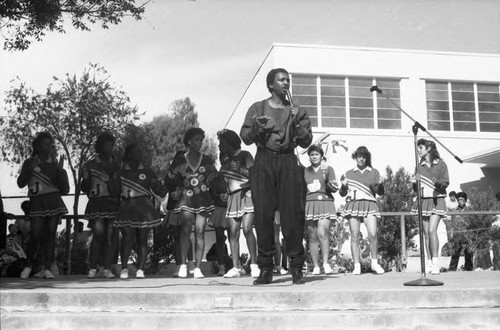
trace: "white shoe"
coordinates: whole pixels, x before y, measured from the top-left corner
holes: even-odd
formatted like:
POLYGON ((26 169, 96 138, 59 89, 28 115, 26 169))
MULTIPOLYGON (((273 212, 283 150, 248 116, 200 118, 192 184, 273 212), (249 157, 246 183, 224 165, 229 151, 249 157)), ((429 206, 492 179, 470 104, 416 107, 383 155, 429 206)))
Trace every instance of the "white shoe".
POLYGON ((103 273, 105 278, 107 279, 111 279, 116 277, 115 276, 111 271, 112 270, 106 269, 105 269, 103 273))
POLYGON ((45 268, 42 268, 40 271, 33 275, 34 278, 44 278, 45 268))
POLYGON ((179 275, 180 265, 178 265, 177 264, 176 269, 172 275, 174 277, 179 277, 179 275))
POLYGON ((178 277, 181 278, 186 278, 187 276, 187 265, 185 264, 181 264, 183 265, 180 265, 178 273, 178 277))
POLYGON ((193 272, 194 279, 195 278, 199 279, 200 278, 204 278, 204 277, 203 273, 202 273, 200 268, 195 268, 193 272))
POLYGON ((20 276, 21 279, 27 279, 31 273, 32 269, 31 267, 25 267, 21 273, 20 276))
POLYGON ((44 274, 44 278, 47 279, 54 279, 55 277, 53 273, 49 270, 45 270, 44 274))
POLYGON ((188 266, 188 273, 190 274, 194 274, 194 271, 195 267, 193 261, 188 261, 187 268, 188 266))
POLYGON ((285 275, 289 273, 288 272, 286 269, 281 268, 280 273, 281 275, 285 275))
POLYGON ((440 273, 440 269, 439 264, 433 264, 431 270, 431 274, 434 275, 439 275, 440 273))
POLYGON ((233 267, 222 277, 227 278, 239 278, 240 276, 240 272, 238 268, 233 267))
POLYGON ((312 275, 320 275, 321 273, 320 267, 314 267, 313 270, 312 275))
POLYGON ((126 268, 127 269, 122 269, 120 273, 120 279, 128 279, 129 277, 128 269, 126 268))
POLYGON ((97 271, 96 269, 90 269, 88 273, 88 274, 87 278, 92 279, 94 279, 96 277, 97 271))
POLYGON ((250 264, 251 273, 251 277, 254 278, 258 278, 260 274, 260 269, 257 264, 250 264))
POLYGON ((384 274, 385 272, 383 268, 377 263, 371 263, 371 269, 377 273, 378 274, 384 274))
POLYGON ((352 272, 353 275, 360 275, 361 273, 361 267, 360 263, 354 263, 354 268, 352 272))
POLYGON ((138 269, 136 272, 136 278, 145 278, 145 277, 144 273, 142 269, 138 269))
POLYGON ((323 265, 324 271, 326 275, 333 274, 333 271, 331 267, 328 263, 324 263, 323 265))

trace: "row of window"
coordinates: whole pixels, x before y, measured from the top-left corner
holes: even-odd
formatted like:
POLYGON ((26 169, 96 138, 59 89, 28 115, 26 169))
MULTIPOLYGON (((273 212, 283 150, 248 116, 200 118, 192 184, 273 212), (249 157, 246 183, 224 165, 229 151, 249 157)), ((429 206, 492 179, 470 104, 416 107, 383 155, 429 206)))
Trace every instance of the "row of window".
MULTIPOLYGON (((401 129, 401 113, 397 108, 400 104, 400 79, 327 76, 292 74, 292 92, 295 104, 299 104, 307 110, 314 127, 329 128, 401 129), (372 85, 377 85, 383 92, 383 96, 369 90, 372 85), (389 96, 392 101, 387 100, 384 96, 389 96)), ((445 131, 467 131, 500 132, 500 84, 473 83, 436 81, 426 80, 426 89, 428 128, 432 130, 445 131)))

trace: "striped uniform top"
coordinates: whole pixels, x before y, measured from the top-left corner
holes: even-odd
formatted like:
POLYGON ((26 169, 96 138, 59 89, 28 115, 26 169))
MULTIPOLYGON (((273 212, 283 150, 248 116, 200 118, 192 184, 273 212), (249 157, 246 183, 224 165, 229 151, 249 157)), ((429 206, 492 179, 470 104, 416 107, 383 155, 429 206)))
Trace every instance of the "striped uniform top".
POLYGON ((328 187, 335 187, 337 184, 334 171, 332 167, 325 165, 321 165, 317 172, 311 165, 305 169, 304 176, 305 182, 307 186, 306 201, 324 200, 328 200, 333 201, 333 197, 331 194, 332 190, 336 190, 336 188, 332 189, 328 187))
POLYGON ((430 167, 428 167, 425 161, 421 161, 420 166, 420 173, 422 194, 422 198, 442 197, 446 197, 446 189, 449 184, 449 178, 448 169, 446 163, 441 159, 435 159, 432 163, 430 167))
POLYGON ((252 155, 246 151, 238 150, 233 156, 228 158, 221 167, 220 173, 222 174, 227 185, 227 189, 230 194, 237 192, 250 187, 249 182, 249 168, 247 168, 247 159, 253 159, 252 155))
POLYGON ((108 162, 104 162, 97 156, 91 160, 85 165, 85 169, 89 172, 85 173, 84 171, 84 178, 82 182, 82 190, 87 193, 88 197, 90 198, 107 197, 111 196, 108 184, 110 180, 114 175, 114 174, 119 168, 118 163, 112 160, 108 162))
POLYGON ((365 200, 376 201, 375 194, 375 185, 380 184, 380 175, 377 169, 367 167, 362 171, 357 167, 350 170, 345 174, 345 176, 348 182, 348 199, 353 200, 365 200))
POLYGON ((158 195, 162 195, 161 183, 160 185, 155 174, 151 169, 147 168, 142 164, 139 164, 138 168, 134 170, 127 163, 117 173, 118 178, 119 177, 121 189, 121 197, 124 199, 128 199, 142 197, 153 197, 153 192, 158 195))
POLYGON ((69 190, 69 186, 66 174, 64 170, 60 169, 56 163, 50 159, 45 163, 39 162, 39 165, 35 167, 30 176, 28 183, 28 197, 34 197, 54 193, 67 193, 69 190), (66 179, 62 177, 66 175, 66 179), (67 185, 67 187, 63 187, 63 185, 67 185))

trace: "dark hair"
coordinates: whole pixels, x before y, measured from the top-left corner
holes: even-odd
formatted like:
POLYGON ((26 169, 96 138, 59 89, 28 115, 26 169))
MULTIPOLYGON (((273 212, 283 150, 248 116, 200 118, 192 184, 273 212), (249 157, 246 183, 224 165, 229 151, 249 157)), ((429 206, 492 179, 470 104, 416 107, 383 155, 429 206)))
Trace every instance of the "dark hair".
POLYGON ((454 196, 455 196, 456 198, 457 194, 455 191, 451 191, 448 195, 449 197, 454 196))
POLYGON ((284 73, 289 74, 288 71, 282 68, 274 68, 276 69, 272 69, 267 75, 266 80, 266 86, 269 92, 272 93, 272 88, 269 87, 270 84, 271 86, 274 82, 276 74, 280 73, 284 73))
POLYGON ((440 155, 437 149, 435 142, 429 140, 423 139, 419 139, 417 142, 417 146, 423 145, 427 148, 430 148, 429 154, 430 156, 430 161, 432 162, 437 159, 440 159, 440 155))
POLYGON ((38 154, 39 152, 39 148, 41 143, 44 139, 48 139, 52 142, 51 143, 53 142, 53 138, 51 134, 47 132, 39 132, 35 138, 32 142, 32 156, 34 156, 38 154))
POLYGON ((321 156, 323 160, 327 160, 326 159, 324 156, 324 152, 320 145, 316 144, 313 144, 308 148, 307 153, 309 155, 313 152, 318 152, 321 156))
POLYGON ((467 194, 464 192, 458 192, 456 195, 457 201, 460 198, 464 198, 466 202, 467 200, 467 194))
POLYGON ((186 147, 189 147, 189 140, 191 140, 194 136, 198 135, 202 135, 203 139, 205 138, 205 133, 202 128, 196 127, 191 127, 193 128, 189 128, 186 132, 183 139, 183 142, 186 147))
POLYGON ((139 146, 138 145, 137 143, 131 143, 126 146, 124 153, 123 161, 127 162, 131 160, 130 155, 135 148, 139 146))
POLYGON ((114 136, 111 134, 107 132, 102 132, 97 138, 94 147, 96 152, 99 153, 101 152, 102 148, 106 142, 110 142, 115 143, 116 140, 114 136))
POLYGON ((241 148, 241 139, 236 132, 226 129, 220 130, 217 134, 219 140, 224 140, 233 148, 237 150, 241 148))
POLYGON ((499 200, 500 202, 500 192, 497 192, 495 196, 498 202, 499 200))
POLYGON ((364 156, 366 159, 366 165, 370 167, 372 167, 371 162, 371 154, 368 149, 364 146, 361 146, 357 148, 352 155, 352 159, 354 160, 358 157, 360 156, 364 156))
POLYGON ((22 202, 20 206, 22 211, 24 212, 28 211, 30 208, 30 201, 28 200, 26 200, 22 202))

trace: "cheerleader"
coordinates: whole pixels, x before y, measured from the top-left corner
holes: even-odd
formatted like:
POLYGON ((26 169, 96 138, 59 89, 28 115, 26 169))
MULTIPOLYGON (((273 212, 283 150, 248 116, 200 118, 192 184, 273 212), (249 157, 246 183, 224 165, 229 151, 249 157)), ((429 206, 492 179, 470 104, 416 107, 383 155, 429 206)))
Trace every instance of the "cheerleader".
MULTIPOLYGON (((210 215, 208 221, 208 225, 214 228, 216 236, 216 245, 217 263, 218 269, 217 276, 222 276, 226 274, 225 259, 225 255, 227 248, 225 250, 225 245, 226 237, 225 232, 227 231, 229 236, 230 221, 227 217, 227 206, 228 194, 226 184, 224 178, 220 172, 219 172, 210 190, 211 195, 214 201, 215 209, 210 215)), ((219 159, 222 165, 228 158, 224 153, 220 153, 219 159)))
POLYGON ((114 175, 113 185, 120 190, 122 199, 115 224, 116 227, 120 228, 122 236, 121 255, 122 270, 120 274, 120 279, 126 279, 129 277, 128 270, 128 262, 134 241, 137 245, 138 267, 136 274, 136 278, 144 278, 144 266, 147 258, 148 242, 148 236, 151 228, 161 224, 161 217, 153 202, 153 194, 159 195, 163 195, 161 184, 152 170, 146 167, 141 163, 142 157, 142 152, 137 144, 133 143, 126 146, 122 167, 114 175))
MULTIPOLYGON (((437 233, 437 229, 441 218, 446 216, 446 205, 445 201, 446 195, 446 189, 449 184, 449 178, 447 164, 441 159, 434 142, 423 139, 417 140, 417 151, 421 160, 419 165, 422 196, 422 212, 425 246, 432 274, 436 275, 440 273, 440 269, 438 260, 439 242, 437 233)), ((413 189, 417 192, 417 183, 413 176, 413 189)), ((418 208, 416 202, 412 210, 416 215, 418 208)))
POLYGON ((113 159, 112 154, 115 142, 114 136, 108 133, 103 133, 98 136, 95 145, 95 150, 97 154, 94 158, 87 162, 83 168, 83 179, 81 185, 82 191, 86 193, 89 199, 85 212, 85 214, 89 219, 89 226, 92 231, 92 242, 90 248, 90 268, 87 278, 96 278, 98 258, 102 256, 104 269, 104 275, 107 279, 115 277, 111 271, 111 266, 117 247, 116 234, 116 230, 113 225, 115 219, 119 208, 119 196, 112 196, 110 192, 109 185, 110 181, 119 168, 119 164, 113 159))
POLYGON ((247 243, 250 259, 251 276, 256 278, 260 275, 260 270, 257 264, 257 255, 256 238, 253 231, 254 219, 254 210, 250 188, 249 179, 249 170, 253 165, 254 161, 252 156, 249 152, 241 150, 241 140, 237 133, 226 129, 218 133, 219 143, 219 149, 222 154, 227 154, 229 158, 221 166, 221 172, 226 182, 229 194, 227 210, 227 214, 230 224, 230 238, 231 254, 233 261, 233 268, 228 271, 224 276, 226 278, 240 277, 239 244, 240 231, 242 226, 247 243))
POLYGON ((322 164, 324 157, 324 152, 320 145, 313 145, 308 148, 308 153, 311 165, 305 169, 304 177, 307 188, 305 210, 306 224, 309 241, 309 248, 313 263, 313 275, 320 275, 318 242, 321 249, 323 260, 323 268, 325 274, 332 274, 333 272, 328 262, 330 249, 330 221, 336 219, 336 211, 332 194, 338 190, 338 186, 333 168, 322 164))
POLYGON ((357 166, 349 171, 341 177, 341 181, 342 185, 339 192, 342 197, 347 195, 345 208, 342 212, 342 216, 348 220, 350 225, 351 249, 354 261, 354 267, 353 274, 357 275, 361 275, 359 236, 360 238, 360 223, 364 222, 369 236, 371 255, 371 268, 378 274, 383 274, 385 270, 378 264, 377 257, 378 248, 377 227, 377 218, 380 218, 379 208, 377 204, 376 195, 384 195, 384 187, 380 182, 380 176, 379 171, 371 167, 371 154, 365 146, 359 146, 351 157, 356 161, 357 166))
POLYGON ((43 278, 50 279, 56 278, 50 269, 54 259, 57 227, 59 223, 61 215, 68 213, 67 209, 60 195, 69 193, 69 185, 67 173, 62 167, 62 160, 58 163, 54 157, 53 152, 53 138, 48 132, 40 132, 32 142, 33 151, 32 156, 23 163, 20 175, 17 180, 18 186, 21 188, 28 186, 28 195, 30 198, 30 204, 29 215, 31 232, 27 252, 27 262, 26 266, 21 273, 20 277, 24 279, 28 278, 32 270, 33 261, 39 245, 42 247, 41 251, 44 269, 43 278))
POLYGON ((180 265, 178 276, 183 278, 187 276, 187 266, 185 263, 189 247, 189 242, 193 224, 195 225, 196 242, 195 249, 195 256, 196 262, 193 274, 194 278, 203 278, 204 276, 200 268, 204 252, 205 244, 204 234, 208 215, 215 209, 214 204, 209 192, 209 187, 216 176, 217 172, 212 159, 200 152, 205 135, 204 131, 201 128, 195 127, 187 130, 184 136, 183 143, 189 149, 186 153, 175 157, 170 167, 167 177, 167 187, 176 186, 180 188, 179 193, 179 198, 174 209, 174 213, 180 213, 181 217, 180 251, 182 264, 180 265))

